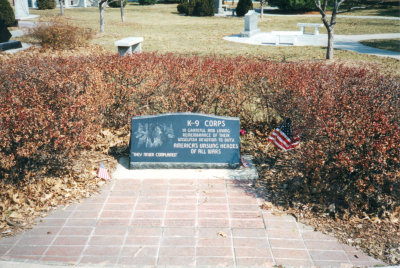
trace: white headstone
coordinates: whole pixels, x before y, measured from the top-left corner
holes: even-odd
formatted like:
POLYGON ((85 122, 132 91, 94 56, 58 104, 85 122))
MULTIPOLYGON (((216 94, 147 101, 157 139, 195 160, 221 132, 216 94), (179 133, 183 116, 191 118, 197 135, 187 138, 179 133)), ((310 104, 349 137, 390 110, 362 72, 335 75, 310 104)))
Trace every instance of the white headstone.
POLYGON ((214 11, 216 15, 224 15, 225 13, 223 8, 222 7, 222 0, 214 0, 214 11))
POLYGON ((80 0, 79 3, 79 7, 85 7, 86 8, 87 7, 87 3, 86 0, 80 0))
POLYGON ((15 0, 15 19, 17 19, 17 20, 29 17, 29 13, 28 0, 15 0))
POLYGON ((29 8, 38 8, 37 1, 38 0, 28 0, 28 4, 29 8))
POLYGON ((257 13, 253 10, 249 10, 245 15, 245 27, 244 32, 241 33, 241 36, 244 37, 250 37, 259 33, 260 33, 260 29, 258 27, 258 13, 257 13))
MULTIPOLYGON (((63 4, 64 2, 64 8, 69 8, 70 6, 70 2, 72 1, 68 0, 64 0, 63 4)), ((56 5, 58 9, 60 6, 60 1, 62 0, 56 0, 56 5)))

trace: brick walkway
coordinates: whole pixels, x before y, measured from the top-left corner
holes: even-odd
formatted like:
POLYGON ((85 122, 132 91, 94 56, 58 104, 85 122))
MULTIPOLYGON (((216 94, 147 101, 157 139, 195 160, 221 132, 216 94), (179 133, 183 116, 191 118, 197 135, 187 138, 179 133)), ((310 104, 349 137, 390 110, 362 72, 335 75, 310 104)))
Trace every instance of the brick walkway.
POLYGON ((33 229, 14 237, 0 239, 0 260, 25 261, 32 263, 40 263, 114 265, 162 266, 169 265, 188 267, 189 266, 256 266, 269 267, 276 265, 302 267, 319 266, 371 266, 383 263, 368 256, 353 248, 341 244, 335 239, 297 222, 292 216, 274 214, 259 207, 263 200, 257 197, 247 181, 239 181, 219 179, 116 179, 106 186, 102 193, 79 204, 62 209, 41 220, 33 229))

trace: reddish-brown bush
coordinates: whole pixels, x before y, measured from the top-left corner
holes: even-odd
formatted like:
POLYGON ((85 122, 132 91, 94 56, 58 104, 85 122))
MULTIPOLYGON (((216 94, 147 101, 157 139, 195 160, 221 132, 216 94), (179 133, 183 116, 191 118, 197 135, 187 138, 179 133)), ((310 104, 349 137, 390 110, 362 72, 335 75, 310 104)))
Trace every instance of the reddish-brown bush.
POLYGON ((303 66, 296 64, 288 64, 283 68, 284 74, 270 83, 270 90, 267 98, 280 115, 294 118, 303 131, 303 145, 299 150, 299 167, 304 172, 306 188, 317 193, 322 193, 326 203, 336 203, 336 207, 343 206, 353 211, 372 211, 381 210, 381 206, 387 206, 385 196, 399 196, 400 119, 400 109, 399 80, 381 76, 375 73, 360 69, 349 68, 341 66, 329 66, 318 64, 303 66))
POLYGON ((373 210, 385 202, 385 196, 399 196, 400 114, 399 79, 381 76, 361 68, 350 68, 339 65, 328 65, 317 63, 283 63, 269 62, 261 59, 208 57, 163 55, 143 53, 127 57, 112 55, 97 55, 69 58, 26 58, 7 62, 0 67, 0 146, 1 170, 4 174, 16 169, 20 173, 39 163, 48 163, 53 159, 64 159, 78 149, 88 144, 98 128, 102 126, 118 128, 128 125, 132 116, 137 115, 173 112, 197 112, 240 117, 243 129, 266 132, 275 127, 279 118, 290 117, 302 130, 302 145, 291 153, 304 177, 303 189, 323 193, 323 202, 329 203, 341 201, 343 206, 354 208, 364 206, 363 210, 373 210))
POLYGON ((101 122, 97 122, 98 105, 101 104, 102 88, 97 81, 101 81, 94 65, 89 69, 84 68, 85 62, 80 59, 54 59, 50 58, 36 59, 32 57, 11 60, 0 66, 0 90, 1 94, 0 101, 0 170, 17 177, 22 176, 30 169, 41 164, 60 162, 68 156, 73 154, 77 148, 88 145, 94 131, 100 127, 101 122))
POLYGON ((47 22, 38 24, 30 30, 30 34, 45 48, 60 49, 74 49, 78 47, 86 46, 93 37, 93 31, 89 28, 83 28, 71 25, 68 21, 60 17, 56 17, 47 22))
POLYGON ((217 59, 213 57, 192 57, 174 56, 170 54, 163 55, 149 54, 139 54, 131 57, 117 57, 111 56, 102 60, 102 69, 111 70, 105 74, 105 83, 113 98, 112 105, 108 107, 106 112, 108 125, 118 127, 128 124, 132 115, 152 114, 168 112, 193 112, 210 113, 224 115, 241 116, 251 123, 254 117, 252 113, 246 113, 251 109, 262 108, 261 103, 254 101, 259 97, 260 87, 265 79, 260 63, 256 61, 250 62, 243 58, 227 59, 217 59))

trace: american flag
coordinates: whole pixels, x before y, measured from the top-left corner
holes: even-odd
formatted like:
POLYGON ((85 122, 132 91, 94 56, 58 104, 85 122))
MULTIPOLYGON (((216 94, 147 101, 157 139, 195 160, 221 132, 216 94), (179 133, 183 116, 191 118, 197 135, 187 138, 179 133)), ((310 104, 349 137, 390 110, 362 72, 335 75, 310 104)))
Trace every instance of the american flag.
POLYGON ((292 126, 290 118, 288 118, 278 126, 272 133, 268 138, 268 140, 272 142, 275 146, 285 151, 287 151, 295 148, 299 143, 300 139, 300 135, 293 136, 292 130, 292 126))
POLYGON ((241 158, 241 162, 243 166, 243 167, 248 168, 252 166, 253 165, 248 162, 242 157, 241 158))
POLYGON ((104 165, 102 162, 98 171, 97 177, 107 180, 111 180, 111 178, 107 171, 107 170, 104 165))

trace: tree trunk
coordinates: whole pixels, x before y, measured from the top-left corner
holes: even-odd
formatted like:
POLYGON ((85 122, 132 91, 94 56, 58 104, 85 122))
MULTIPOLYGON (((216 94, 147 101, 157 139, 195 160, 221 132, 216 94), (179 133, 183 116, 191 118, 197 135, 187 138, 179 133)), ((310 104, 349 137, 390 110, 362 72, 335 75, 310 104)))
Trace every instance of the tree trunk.
POLYGON ((263 14, 264 0, 260 0, 260 15, 261 21, 263 18, 263 14))
POLYGON ((328 35, 328 44, 326 54, 326 59, 333 59, 334 57, 333 51, 334 45, 334 28, 329 27, 328 29, 327 27, 328 35))
POLYGON ((345 0, 340 0, 338 3, 338 0, 334 0, 334 7, 332 11, 331 18, 330 22, 329 23, 326 15, 326 11, 328 0, 323 0, 323 4, 321 6, 321 0, 314 0, 314 2, 322 17, 322 21, 326 28, 328 33, 328 42, 326 55, 326 59, 333 59, 334 36, 334 28, 336 24, 336 16, 340 6, 345 0))
POLYGON ((104 19, 105 7, 104 7, 106 2, 99 2, 100 16, 100 33, 103 33, 104 31, 104 19))
POLYGON ((64 14, 64 0, 59 0, 60 8, 60 15, 63 16, 64 14))
POLYGON ((120 0, 120 3, 121 7, 120 5, 121 13, 121 21, 124 22, 124 10, 123 3, 124 5, 124 0, 120 0))

